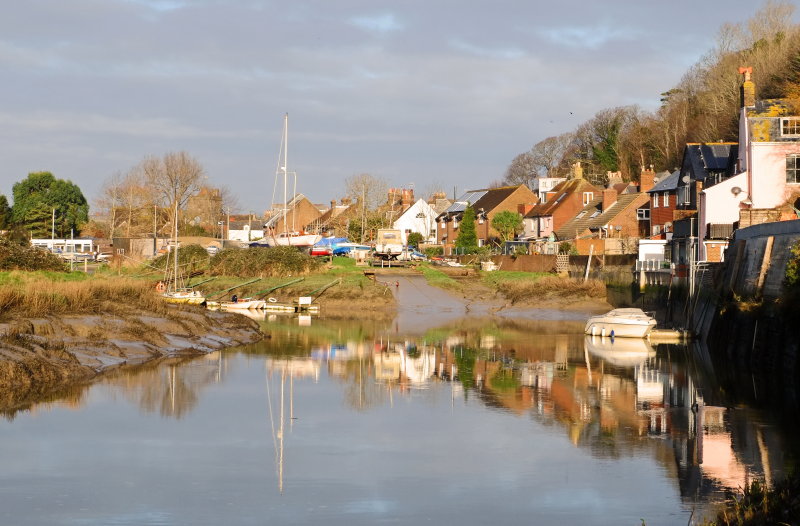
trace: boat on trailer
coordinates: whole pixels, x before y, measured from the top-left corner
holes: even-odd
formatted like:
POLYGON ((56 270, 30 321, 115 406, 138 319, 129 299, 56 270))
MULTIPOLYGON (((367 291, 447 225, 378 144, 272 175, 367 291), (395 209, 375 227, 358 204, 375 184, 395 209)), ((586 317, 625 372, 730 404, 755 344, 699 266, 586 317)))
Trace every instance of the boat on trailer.
POLYGON ((600 315, 589 317, 585 327, 585 334, 593 336, 608 337, 643 338, 647 338, 656 325, 656 320, 649 314, 638 308, 619 308, 600 315))

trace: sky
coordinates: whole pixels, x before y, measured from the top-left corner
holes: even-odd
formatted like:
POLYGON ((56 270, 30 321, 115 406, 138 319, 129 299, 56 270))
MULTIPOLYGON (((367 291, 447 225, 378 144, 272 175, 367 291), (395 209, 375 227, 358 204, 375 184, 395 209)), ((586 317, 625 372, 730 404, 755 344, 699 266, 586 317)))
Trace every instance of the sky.
POLYGON ((366 172, 396 187, 413 187, 418 197, 438 187, 450 194, 485 187, 501 178, 512 159, 546 137, 570 131, 605 108, 637 104, 648 111, 657 108, 661 93, 675 86, 687 69, 711 49, 721 23, 747 21, 762 4, 724 0, 654 2, 647 0, 561 1, 347 0, 3 0, 0 35, 0 192, 11 198, 12 185, 34 171, 48 171, 79 186, 91 204, 112 176, 125 173, 146 157, 184 150, 202 164, 210 186, 226 186, 241 212, 261 212, 271 207, 284 115, 289 114, 289 169, 298 173, 297 189, 315 202, 326 203, 345 196, 345 179, 366 172))

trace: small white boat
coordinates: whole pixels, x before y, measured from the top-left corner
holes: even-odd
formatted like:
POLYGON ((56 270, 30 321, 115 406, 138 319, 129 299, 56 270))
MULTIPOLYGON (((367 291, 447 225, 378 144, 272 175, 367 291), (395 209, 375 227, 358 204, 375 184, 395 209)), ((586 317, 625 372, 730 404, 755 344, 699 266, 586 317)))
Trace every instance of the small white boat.
POLYGON ((219 302, 220 307, 227 309, 242 310, 253 310, 264 309, 266 302, 265 300, 251 299, 243 298, 245 299, 240 299, 235 302, 227 301, 223 302, 219 302))
POLYGON ((205 304, 206 300, 205 296, 198 291, 190 289, 177 289, 179 290, 167 291, 162 294, 163 299, 169 303, 182 304, 201 305, 205 304))
POLYGON ((605 337, 647 338, 649 334, 656 325, 656 320, 651 316, 640 309, 636 308, 618 308, 601 315, 593 316, 588 320, 584 330, 586 335, 605 337))

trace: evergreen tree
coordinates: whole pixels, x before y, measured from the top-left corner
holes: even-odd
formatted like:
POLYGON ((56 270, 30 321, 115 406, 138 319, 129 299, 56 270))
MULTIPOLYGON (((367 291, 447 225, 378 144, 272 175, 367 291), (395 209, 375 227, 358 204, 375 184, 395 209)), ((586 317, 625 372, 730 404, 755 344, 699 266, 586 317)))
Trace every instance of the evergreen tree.
POLYGON ((464 212, 459 228, 459 233, 456 239, 455 244, 456 248, 461 252, 466 253, 473 253, 477 251, 477 237, 475 223, 476 215, 474 209, 469 205, 464 212))
POLYGON ((0 194, 0 229, 5 230, 9 228, 11 224, 11 209, 8 203, 8 201, 5 195, 0 194))
POLYGON ((51 172, 35 172, 29 174, 27 178, 14 184, 12 190, 14 201, 11 211, 12 222, 28 229, 35 236, 46 236, 50 234, 53 218, 53 212, 55 209, 55 234, 60 237, 69 236, 71 232, 77 234, 88 219, 89 206, 79 187, 71 182, 55 178, 51 172))

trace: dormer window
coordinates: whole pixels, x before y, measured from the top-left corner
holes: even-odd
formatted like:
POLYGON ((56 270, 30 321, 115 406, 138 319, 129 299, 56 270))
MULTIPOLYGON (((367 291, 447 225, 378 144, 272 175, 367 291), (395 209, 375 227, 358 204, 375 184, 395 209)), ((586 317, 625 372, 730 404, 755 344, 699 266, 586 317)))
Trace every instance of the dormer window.
POLYGON ((800 137, 800 117, 785 117, 781 119, 781 137, 800 137))
POLYGON ((593 192, 583 192, 583 206, 587 205, 593 200, 594 196, 593 192))

